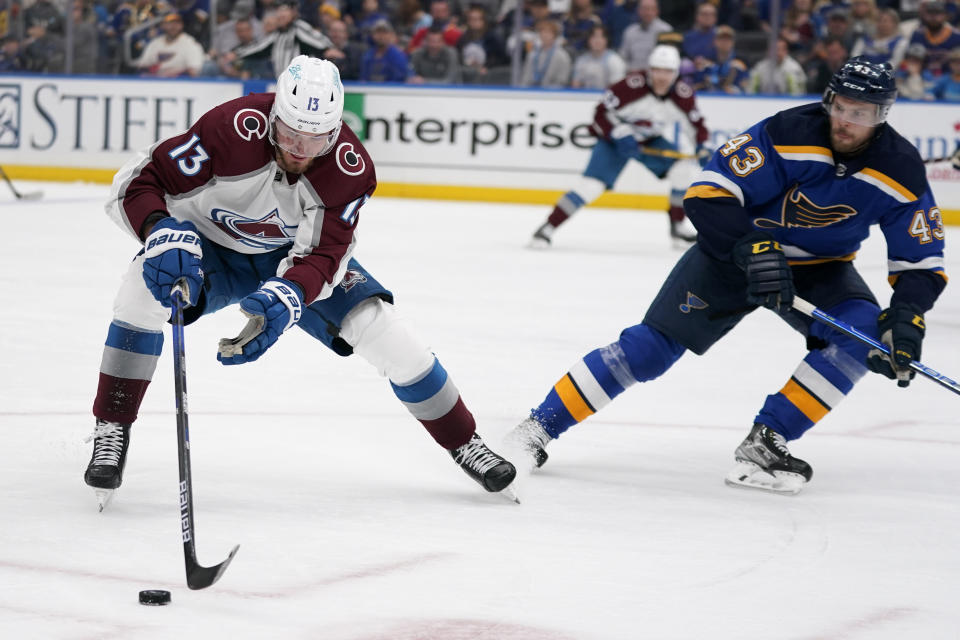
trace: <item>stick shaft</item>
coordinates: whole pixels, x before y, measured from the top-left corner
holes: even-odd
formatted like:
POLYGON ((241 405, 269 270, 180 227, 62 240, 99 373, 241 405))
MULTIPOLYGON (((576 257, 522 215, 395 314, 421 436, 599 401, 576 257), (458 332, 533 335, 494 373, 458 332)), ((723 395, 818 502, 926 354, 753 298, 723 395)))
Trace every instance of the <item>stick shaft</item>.
MULTIPOLYGON (((794 297, 793 308, 810 317, 870 346, 879 350, 886 355, 890 355, 890 350, 886 345, 852 326, 825 313, 804 299, 794 297)), ((960 384, 937 371, 917 361, 911 361, 909 365, 910 368, 946 388, 960 395, 960 384)))
POLYGON ((179 283, 174 286, 171 296, 173 307, 174 382, 175 388, 178 446, 179 478, 179 495, 182 538, 187 585, 191 589, 202 589, 210 586, 218 580, 232 560, 238 550, 238 546, 234 547, 226 560, 212 567, 204 567, 199 564, 196 557, 194 513, 192 493, 192 474, 191 470, 185 359, 183 310, 185 305, 183 285, 179 283))
POLYGON ((639 151, 643 154, 670 158, 675 159, 694 159, 698 156, 695 155, 681 152, 670 149, 662 149, 654 147, 644 146, 640 146, 639 151))
POLYGON ((17 190, 11 180, 6 173, 0 165, 0 175, 5 182, 8 186, 15 197, 20 200, 24 196, 19 192, 17 190))

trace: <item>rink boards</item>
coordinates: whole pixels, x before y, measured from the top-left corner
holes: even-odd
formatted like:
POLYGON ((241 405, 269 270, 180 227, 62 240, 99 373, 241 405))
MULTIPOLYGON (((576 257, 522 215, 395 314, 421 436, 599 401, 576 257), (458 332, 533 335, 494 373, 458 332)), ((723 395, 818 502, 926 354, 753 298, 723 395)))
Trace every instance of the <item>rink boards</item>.
MULTIPOLYGON (((529 90, 348 84, 345 120, 361 135, 377 164, 379 195, 443 199, 551 204, 584 169, 594 140, 588 130, 600 92, 573 90, 529 90)), ((41 76, 17 75, 0 78, 0 111, 7 115, 0 124, 0 163, 12 178, 107 182, 133 151, 185 129, 212 106, 248 92, 270 90, 268 83, 209 80, 161 80, 136 78, 41 76)), ((915 144, 924 159, 945 157, 960 144, 960 117, 954 105, 903 101, 891 111, 890 123, 915 144)), ((743 97, 704 95, 698 101, 716 147, 776 111, 810 101, 816 97, 743 97)), ((665 207, 667 187, 635 162, 629 164, 613 189, 596 203, 600 206, 657 209, 665 207)), ((928 165, 928 178, 948 223, 960 224, 960 173, 942 163, 928 165)))

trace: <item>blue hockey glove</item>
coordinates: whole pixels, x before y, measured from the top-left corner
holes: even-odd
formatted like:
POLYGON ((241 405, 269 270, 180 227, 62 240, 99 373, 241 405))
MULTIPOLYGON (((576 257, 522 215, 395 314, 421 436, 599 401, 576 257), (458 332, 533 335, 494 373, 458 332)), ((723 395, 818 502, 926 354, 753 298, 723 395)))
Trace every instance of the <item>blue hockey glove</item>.
POLYGON ((890 350, 891 355, 884 354, 878 349, 871 349, 867 355, 867 366, 871 371, 882 374, 891 379, 897 379, 899 387, 908 387, 916 372, 908 366, 911 360, 920 360, 922 341, 925 334, 925 325, 922 312, 912 305, 901 304, 883 310, 878 317, 877 323, 880 339, 890 350))
POLYGON ((251 319, 237 337, 231 339, 225 338, 220 340, 217 358, 223 365, 232 365, 255 361, 271 346, 275 343, 281 334, 299 321, 303 310, 303 295, 298 285, 282 278, 274 277, 264 282, 257 291, 247 296, 240 301, 241 312, 251 319))
POLYGON ((713 154, 713 151, 704 145, 698 145, 696 152, 696 157, 702 169, 707 166, 713 154))
POLYGON ((165 217, 157 222, 145 240, 144 251, 143 278, 147 286, 155 298, 166 307, 173 306, 170 299, 172 286, 179 280, 183 280, 186 287, 187 296, 185 301, 191 306, 196 306, 203 284, 203 272, 201 268, 202 249, 200 236, 194 224, 188 221, 181 222, 171 217, 165 217))
POLYGON ((756 232, 744 236, 735 244, 732 252, 734 262, 746 273, 747 285, 746 297, 748 302, 768 308, 784 315, 791 310, 795 291, 790 267, 778 242, 770 235, 764 232, 756 232))

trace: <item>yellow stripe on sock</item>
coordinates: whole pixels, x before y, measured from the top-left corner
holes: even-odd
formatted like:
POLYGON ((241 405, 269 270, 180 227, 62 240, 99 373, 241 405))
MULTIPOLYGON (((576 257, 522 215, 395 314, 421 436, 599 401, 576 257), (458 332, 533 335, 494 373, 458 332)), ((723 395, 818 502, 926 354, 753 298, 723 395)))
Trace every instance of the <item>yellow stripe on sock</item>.
POLYGON ((809 419, 815 423, 827 415, 829 409, 822 404, 813 396, 792 379, 779 391, 809 419))
POLYGON ((564 405, 573 418, 578 422, 582 421, 594 413, 580 393, 574 385, 568 373, 555 384, 554 389, 564 405))

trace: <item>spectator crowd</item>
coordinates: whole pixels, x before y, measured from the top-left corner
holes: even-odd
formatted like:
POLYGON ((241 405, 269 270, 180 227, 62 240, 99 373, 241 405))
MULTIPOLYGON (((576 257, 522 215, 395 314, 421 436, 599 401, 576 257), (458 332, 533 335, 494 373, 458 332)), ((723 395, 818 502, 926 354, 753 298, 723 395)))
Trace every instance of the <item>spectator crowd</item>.
POLYGON ((220 77, 271 79, 297 54, 306 53, 334 61, 344 80, 420 84, 511 85, 513 53, 521 55, 519 84, 526 87, 599 89, 611 85, 631 70, 642 69, 652 48, 659 43, 674 44, 684 56, 680 74, 699 91, 735 94, 821 94, 833 73, 850 57, 861 54, 876 62, 889 62, 896 70, 901 95, 908 99, 960 102, 960 0, 423 0, 218 0, 211 5, 210 0, 0 0, 0 73, 131 74, 164 77, 220 77))

